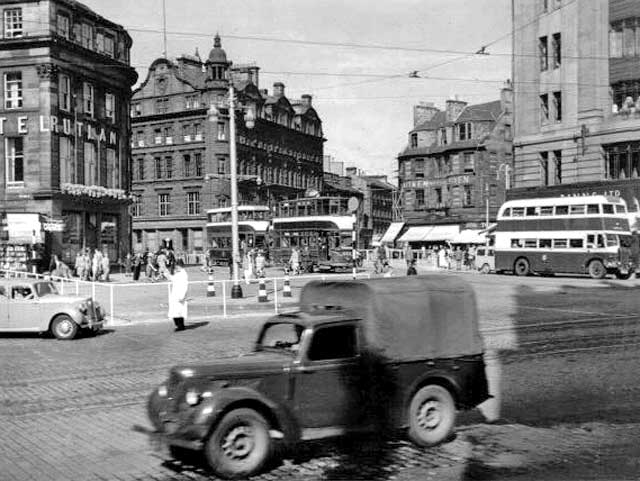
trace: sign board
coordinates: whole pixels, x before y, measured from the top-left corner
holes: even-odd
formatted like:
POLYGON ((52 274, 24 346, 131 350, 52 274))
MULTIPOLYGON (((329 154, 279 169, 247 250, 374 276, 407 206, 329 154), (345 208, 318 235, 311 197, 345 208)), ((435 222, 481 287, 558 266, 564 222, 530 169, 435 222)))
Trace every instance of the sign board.
POLYGON ((49 232, 63 232, 65 228, 65 221, 60 219, 50 219, 42 223, 42 227, 44 231, 49 232))
POLYGON ((359 201, 357 197, 352 197, 348 199, 348 204, 347 206, 349 211, 354 212, 358 209, 359 205, 359 201))
POLYGON ((39 214, 35 213, 7 213, 6 221, 7 223, 6 228, 8 232, 8 241, 15 243, 27 243, 42 242, 42 226, 40 222, 39 214))

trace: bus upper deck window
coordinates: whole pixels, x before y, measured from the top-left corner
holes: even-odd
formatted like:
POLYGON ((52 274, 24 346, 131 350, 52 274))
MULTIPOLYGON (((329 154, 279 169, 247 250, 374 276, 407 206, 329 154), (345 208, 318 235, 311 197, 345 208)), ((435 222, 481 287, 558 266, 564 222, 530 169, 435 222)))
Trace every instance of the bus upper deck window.
POLYGON ((524 217, 525 212, 525 208, 523 207, 519 208, 513 208, 512 211, 512 216, 515 217, 524 217))
POLYGON ((507 208, 503 211, 502 216, 505 217, 510 217, 511 215, 511 208, 507 208))
POLYGON ((612 214, 614 213, 614 209, 613 204, 603 204, 602 206, 603 210, 603 214, 612 214))
POLYGON ((615 234, 606 234, 606 239, 607 247, 616 247, 619 245, 618 240, 618 236, 615 234))
POLYGON ((599 214, 599 204, 590 204, 588 205, 587 206, 587 214, 599 214))
POLYGON ((534 207, 527 207, 526 210, 526 215, 529 216, 535 216, 539 215, 539 213, 538 208, 534 207))
POLYGON ((564 206, 556 206, 555 209, 555 215, 568 215, 569 209, 570 208, 566 205, 564 206))
POLYGON ((553 206, 544 206, 540 207, 540 216, 549 216, 553 215, 553 206))
POLYGON ((626 214, 626 206, 623 204, 616 204, 615 206, 615 210, 617 214, 626 214))
POLYGON ((571 206, 570 207, 570 214, 573 215, 584 215, 586 206, 584 205, 573 205, 571 206))

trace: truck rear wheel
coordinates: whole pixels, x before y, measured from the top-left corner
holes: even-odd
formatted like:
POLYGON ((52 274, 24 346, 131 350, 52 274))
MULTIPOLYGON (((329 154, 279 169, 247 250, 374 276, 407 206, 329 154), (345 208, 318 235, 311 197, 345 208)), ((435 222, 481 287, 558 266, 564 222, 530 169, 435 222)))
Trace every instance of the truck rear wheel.
POLYGON ((455 426, 456 409, 454 400, 449 391, 440 385, 427 385, 416 392, 412 399, 409 409, 409 437, 415 443, 422 446, 432 446, 444 442, 451 434, 455 426))
POLYGON ((229 412, 222 419, 206 442, 204 451, 208 463, 215 474, 221 478, 230 479, 244 478, 256 474, 264 467, 270 456, 272 450, 268 424, 264 417, 252 409, 240 408, 229 412))

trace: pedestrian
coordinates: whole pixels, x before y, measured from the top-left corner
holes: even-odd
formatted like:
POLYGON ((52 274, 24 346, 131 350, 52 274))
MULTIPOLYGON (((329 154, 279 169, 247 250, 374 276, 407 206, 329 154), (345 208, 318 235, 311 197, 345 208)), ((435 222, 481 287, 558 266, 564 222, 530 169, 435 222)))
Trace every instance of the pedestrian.
POLYGON ((291 255, 289 261, 290 268, 292 272, 292 274, 296 275, 299 274, 300 266, 300 258, 298 250, 296 246, 292 247, 291 255))
POLYGON ((409 268, 414 259, 414 255, 413 250, 409 242, 407 242, 405 248, 404 254, 406 263, 408 268, 409 268))
POLYGON ((147 250, 144 256, 145 266, 145 273, 147 280, 153 280, 154 273, 156 270, 155 265, 155 255, 151 251, 147 250))
POLYGON ((168 275, 170 275, 168 264, 167 249, 163 248, 158 252, 156 259, 157 269, 161 275, 168 279, 168 275))
POLYGON ((417 275, 416 264, 415 260, 412 260, 407 270, 407 276, 413 275, 417 275))
POLYGON ((92 279, 94 282, 100 279, 102 263, 102 256, 100 250, 96 248, 93 255, 92 262, 92 279))
POLYGON ((133 280, 138 282, 140 275, 143 262, 143 261, 141 253, 139 251, 134 254, 133 261, 133 280))
POLYGON ((444 247, 440 247, 440 248, 437 252, 437 256, 438 268, 443 269, 447 268, 447 258, 446 251, 444 247))
POLYGON ((81 249, 76 256, 75 263, 75 268, 76 274, 80 280, 84 280, 85 274, 85 256, 83 250, 81 249))
POLYGON ((262 249, 259 249, 255 259, 256 267, 256 276, 260 277, 264 277, 265 275, 265 264, 266 260, 263 252, 262 249))
POLYGON ((101 257, 101 269, 102 279, 107 282, 111 279, 109 279, 110 271, 110 259, 108 255, 108 250, 104 248, 104 252, 101 257))
POLYGON ((456 270, 460 271, 462 266, 462 252, 460 247, 459 246, 455 248, 454 254, 454 258, 456 266, 456 270))
POLYGON ((188 276, 181 258, 176 263, 174 274, 172 275, 168 272, 166 274, 171 282, 170 288, 169 299, 168 317, 173 320, 175 327, 175 331, 180 331, 185 330, 185 322, 188 316, 187 294, 188 290, 188 276))
POLYGON ((243 258, 243 273, 246 285, 249 285, 251 280, 253 276, 253 267, 252 250, 248 250, 243 258))
POLYGON ((128 252, 125 257, 124 265, 125 271, 125 277, 127 277, 131 275, 132 269, 132 257, 130 253, 128 252))
POLYGON ((170 274, 173 275, 175 271, 175 267, 176 263, 177 260, 173 249, 171 248, 170 248, 166 250, 167 263, 167 267, 169 271, 170 274))

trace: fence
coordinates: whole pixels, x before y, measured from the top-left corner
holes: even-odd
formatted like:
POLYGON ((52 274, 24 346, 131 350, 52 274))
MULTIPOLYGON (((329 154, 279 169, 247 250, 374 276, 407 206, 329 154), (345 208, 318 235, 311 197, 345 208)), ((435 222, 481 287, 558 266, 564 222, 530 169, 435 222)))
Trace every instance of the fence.
MULTIPOLYGON (((56 282, 60 294, 94 298, 107 313, 107 324, 118 325, 140 322, 166 319, 170 289, 170 282, 132 282, 128 283, 84 281, 76 278, 69 279, 46 275, 12 271, 0 270, 0 275, 11 278, 50 280, 56 282)), ((242 282, 243 299, 231 299, 232 280, 199 280, 189 282, 188 297, 189 320, 203 320, 217 316, 228 317, 234 315, 278 312, 289 307, 293 308, 297 301, 299 292, 303 285, 313 279, 348 279, 353 278, 352 274, 332 274, 328 276, 318 274, 289 277, 292 297, 283 297, 285 277, 271 277, 263 279, 266 289, 266 301, 259 301, 260 280, 253 280, 249 283, 242 282), (215 287, 215 296, 211 295, 210 283, 215 287)), ((356 273, 356 278, 370 278, 371 274, 367 272, 356 273)))

